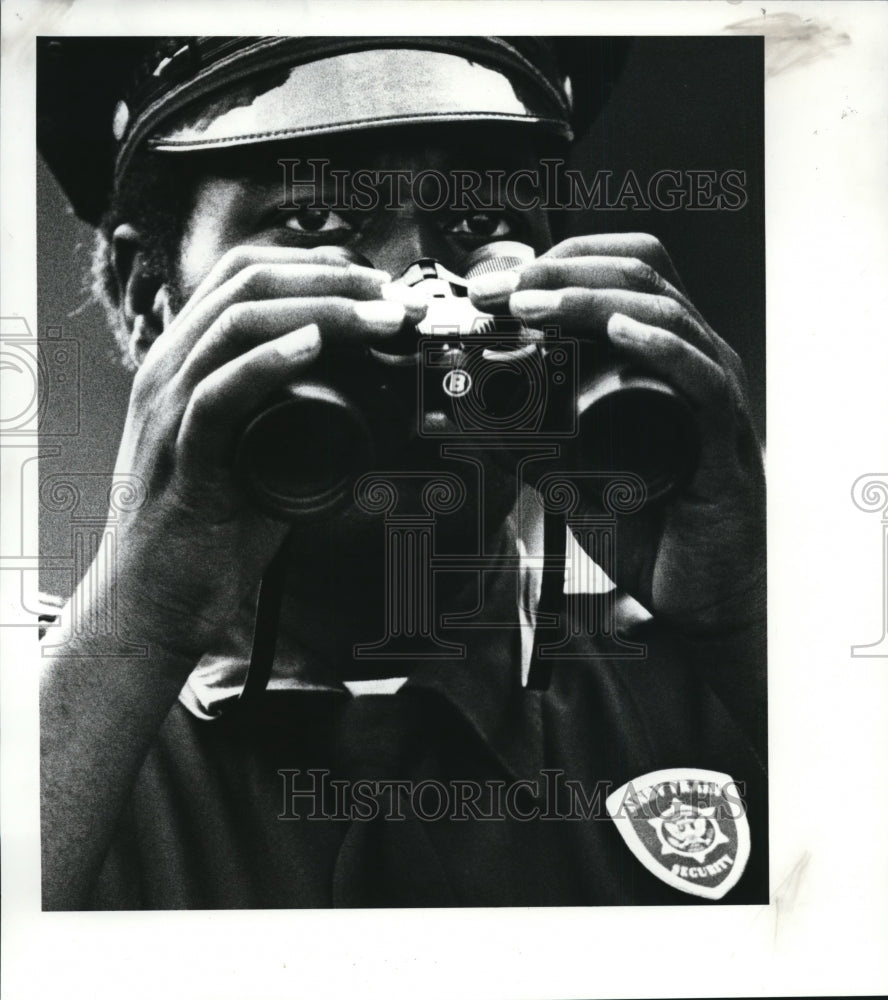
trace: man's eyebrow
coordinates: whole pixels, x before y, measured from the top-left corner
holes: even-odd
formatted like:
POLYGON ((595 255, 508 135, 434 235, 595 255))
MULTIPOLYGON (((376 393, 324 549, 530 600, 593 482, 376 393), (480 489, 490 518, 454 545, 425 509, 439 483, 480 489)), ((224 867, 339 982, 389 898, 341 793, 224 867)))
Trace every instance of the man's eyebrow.
POLYGON ((328 189, 332 195, 333 185, 328 183, 320 186, 317 178, 308 175, 291 178, 283 166, 275 163, 273 168, 265 169, 259 175, 254 171, 243 170, 226 172, 222 179, 237 185, 239 198, 255 207, 263 208, 272 206, 295 208, 300 199, 322 200, 328 189))
POLYGON ((539 188, 541 181, 538 170, 526 165, 518 167, 502 162, 493 165, 442 163, 422 167, 387 164, 361 166, 320 156, 288 157, 281 156, 271 163, 266 160, 251 170, 245 164, 227 174, 240 186, 244 198, 254 205, 289 210, 311 207, 333 210, 367 210, 396 206, 410 200, 424 205, 431 189, 435 210, 441 212, 476 210, 508 211, 512 201, 508 193, 510 181, 519 181, 522 193, 539 188), (430 188, 430 175, 437 175, 439 181, 433 181, 430 188), (444 203, 437 201, 439 193, 444 196, 444 203))
MULTIPOLYGON (((294 209, 310 203, 319 208, 340 209, 352 209, 360 206, 353 200, 358 190, 364 199, 370 198, 370 204, 362 207, 379 207, 379 192, 386 186, 385 176, 397 174, 400 168, 368 167, 341 164, 323 157, 294 158, 279 158, 277 180, 271 187, 278 199, 279 207, 294 209)), ((264 196, 269 195, 269 187, 265 181, 259 181, 255 188, 264 196)))

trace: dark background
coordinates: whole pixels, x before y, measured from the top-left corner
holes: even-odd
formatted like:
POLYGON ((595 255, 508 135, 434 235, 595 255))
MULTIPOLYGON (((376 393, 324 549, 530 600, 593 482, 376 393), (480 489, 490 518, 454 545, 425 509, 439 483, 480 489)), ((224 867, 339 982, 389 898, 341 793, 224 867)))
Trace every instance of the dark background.
MULTIPOLYGON (((634 40, 621 76, 603 113, 573 151, 571 163, 590 178, 596 170, 611 170, 618 184, 631 168, 645 188, 647 179, 658 170, 745 171, 747 203, 741 210, 605 210, 565 213, 564 224, 569 233, 646 231, 658 237, 669 252, 691 298, 716 331, 737 350, 746 363, 755 418, 763 435, 765 398, 765 313, 763 40, 759 38, 646 38, 634 40)), ((41 458, 40 475, 45 499, 41 509, 41 551, 46 557, 71 555, 71 519, 102 515, 132 378, 119 361, 118 350, 99 306, 89 296, 89 272, 92 230, 73 215, 49 171, 38 157, 38 322, 40 334, 76 342, 66 356, 80 361, 69 388, 77 387, 79 399, 48 394, 46 417, 42 422, 43 441, 60 452, 41 458), (62 478, 78 481, 84 496, 76 511, 53 510, 52 486, 62 478)), ((45 571, 40 580, 43 589, 63 596, 74 586, 69 571, 45 571)))

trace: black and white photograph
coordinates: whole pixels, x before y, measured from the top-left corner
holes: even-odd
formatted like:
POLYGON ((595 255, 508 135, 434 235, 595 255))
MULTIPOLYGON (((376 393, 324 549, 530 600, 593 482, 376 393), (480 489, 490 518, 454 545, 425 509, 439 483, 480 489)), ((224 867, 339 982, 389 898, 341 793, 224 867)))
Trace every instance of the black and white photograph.
MULTIPOLYGON (((759 438, 741 356, 703 317, 663 240, 630 230, 663 214, 715 248, 729 243, 748 267, 733 299, 717 279, 697 278, 760 359, 763 315, 762 39, 346 37, 48 38, 38 40, 38 145, 77 215, 98 228, 91 263, 93 285, 133 379, 103 532, 81 523, 94 475, 76 476, 64 447, 40 491, 88 563, 48 642, 42 709, 44 907, 55 909, 642 904, 766 900, 765 509, 759 438), (691 60, 700 66, 697 101, 685 92, 693 159, 675 144, 632 166, 602 160, 631 128, 625 159, 655 113, 654 74, 691 60), (623 121, 612 119, 607 102, 624 83, 623 121), (718 103, 744 106, 746 121, 725 120, 718 103)), ((42 217, 39 287, 64 274, 67 294, 83 294, 56 218, 42 217)))
MULTIPOLYGON (((252 19, 244 7, 134 3, 132 17, 97 1, 92 21, 78 5, 46 5, 23 34, 4 22, 4 46, 30 88, 24 138, 4 124, 3 154, 28 144, 31 170, 9 213, 11 173, 3 178, 4 217, 22 242, 4 250, 3 378, 12 391, 3 413, 3 631, 31 663, 17 718, 30 764, 5 787, 31 804, 5 819, 4 852, 14 842, 30 916, 15 928, 32 955, 44 928, 72 942, 106 932, 132 959, 139 997, 167 975, 191 996, 289 996, 298 981, 321 997, 353 992, 342 971, 325 978, 340 928, 383 988, 392 934, 430 938, 397 960, 449 952, 445 979, 465 964, 452 949, 534 965, 528 977, 466 971, 461 989, 410 970, 396 987, 412 995, 527 996, 788 995, 790 965, 827 931, 810 914, 860 904, 855 982, 830 979, 838 956, 821 950, 804 988, 863 996, 887 971, 877 958, 888 912, 826 871, 884 896, 886 860, 867 862, 880 838, 875 773, 883 763, 888 639, 888 490, 875 397, 886 352, 870 314, 884 298, 885 224, 842 247, 827 206, 844 192, 789 160, 775 92, 801 102, 817 65, 834 68, 863 45, 832 130, 870 120, 875 156, 854 161, 862 224, 884 217, 885 119, 875 39, 888 40, 884 6, 787 4, 775 12, 743 3, 707 4, 478 4, 380 4, 259 4, 252 19), (575 974, 585 946, 588 962, 661 964, 676 948, 742 969, 734 984, 645 983, 575 974), (191 932, 214 954, 211 986, 172 943, 191 932), (852 804, 870 828, 849 848, 826 803, 852 804), (562 938, 573 954, 549 980, 541 942, 562 938), (818 503, 838 506, 853 528, 844 537, 818 503), (759 978, 737 950, 766 954, 759 978), (869 437, 844 427, 855 406, 869 437), (145 927, 152 957, 132 948, 145 927), (17 274, 32 282, 17 302, 17 274)), ((97 967, 98 939, 76 958, 75 990, 118 996, 123 966, 97 967)))

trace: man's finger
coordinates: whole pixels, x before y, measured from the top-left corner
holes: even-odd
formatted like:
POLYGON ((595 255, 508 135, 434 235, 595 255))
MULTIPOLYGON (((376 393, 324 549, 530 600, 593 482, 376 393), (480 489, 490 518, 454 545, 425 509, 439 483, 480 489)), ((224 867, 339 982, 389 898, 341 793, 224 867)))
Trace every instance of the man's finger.
POLYGON ((480 276, 469 282, 469 293, 476 306, 492 311, 506 303, 510 294, 515 290, 544 289, 550 290, 571 286, 602 290, 609 288, 668 296, 674 299, 701 322, 702 318, 687 297, 649 264, 637 257, 586 256, 565 258, 539 258, 516 271, 496 272, 480 276))
POLYGON ((654 373, 660 375, 702 408, 724 409, 731 395, 730 378, 717 363, 691 344, 668 330, 647 324, 625 315, 617 313, 610 318, 607 329, 609 340, 623 352, 654 373))
POLYGON ((196 343, 226 310, 238 303, 311 296, 337 296, 363 300, 380 298, 387 279, 387 274, 357 265, 338 267, 330 264, 281 262, 265 264, 253 263, 242 269, 199 301, 193 296, 194 306, 180 314, 156 344, 148 363, 161 366, 170 374, 179 369, 196 343))
POLYGON ((609 319, 616 313, 629 315, 646 324, 666 329, 683 339, 711 358, 719 359, 720 348, 713 334, 678 302, 671 297, 617 289, 598 290, 572 287, 555 290, 540 289, 517 291, 509 299, 509 310, 529 326, 558 326, 565 332, 591 339, 604 337, 609 319))
POLYGON ((313 324, 320 329, 323 342, 328 345, 353 346, 380 342, 401 330, 408 315, 403 302, 374 299, 368 301, 334 297, 316 298, 308 297, 239 302, 229 307, 196 343, 174 378, 184 392, 190 393, 194 386, 212 372, 240 354, 291 330, 313 324))
MULTIPOLYGON (((205 297, 247 268, 256 265, 327 265, 341 271, 353 268, 370 271, 375 270, 350 261, 341 248, 333 246, 308 249, 304 248, 250 245, 233 247, 220 258, 202 281, 178 315, 177 319, 182 320, 187 318, 205 297)), ((375 271, 380 276, 380 282, 390 281, 392 277, 385 272, 375 271)))
POLYGON ((634 257, 650 265, 670 283, 685 295, 686 291, 668 253, 657 238, 645 233, 627 233, 623 234, 601 234, 572 237, 557 244, 543 255, 544 258, 561 258, 593 256, 634 257))
POLYGON ((320 332, 317 325, 311 324, 256 347, 213 371, 196 386, 187 406, 177 435, 176 448, 179 455, 178 467, 191 477, 218 479, 220 472, 229 470, 234 435, 260 400, 289 382, 314 361, 320 350, 320 332))

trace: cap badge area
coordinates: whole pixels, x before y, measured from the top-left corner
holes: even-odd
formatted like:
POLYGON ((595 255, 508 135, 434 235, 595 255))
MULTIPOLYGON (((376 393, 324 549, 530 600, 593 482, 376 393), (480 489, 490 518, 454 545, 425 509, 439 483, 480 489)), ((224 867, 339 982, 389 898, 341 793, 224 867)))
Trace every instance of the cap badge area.
POLYGON ((710 899, 722 899, 740 879, 750 855, 750 836, 742 785, 724 773, 692 768, 675 768, 656 771, 635 778, 613 792, 606 800, 607 810, 628 847, 645 868, 665 883, 683 892, 710 899))

